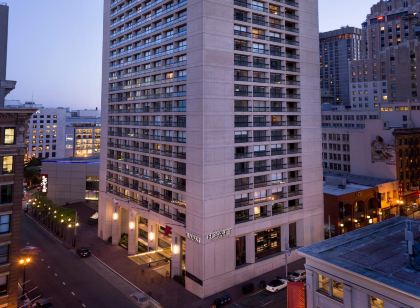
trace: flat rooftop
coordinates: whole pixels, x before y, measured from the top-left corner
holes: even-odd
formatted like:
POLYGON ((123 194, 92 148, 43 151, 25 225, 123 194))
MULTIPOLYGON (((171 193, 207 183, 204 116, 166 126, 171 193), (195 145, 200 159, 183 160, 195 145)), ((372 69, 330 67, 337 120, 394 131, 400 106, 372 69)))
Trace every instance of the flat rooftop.
POLYGON ((368 186, 351 183, 347 183, 344 187, 341 188, 336 185, 326 184, 324 181, 323 190, 324 194, 330 194, 328 195, 338 196, 345 195, 347 194, 365 190, 373 188, 370 186, 368 186))
POLYGON ((347 182, 364 186, 374 187, 378 185, 398 181, 395 179, 387 178, 378 178, 360 175, 352 174, 346 174, 340 175, 329 172, 324 172, 324 177, 342 178, 346 178, 347 182))
POLYGON ((42 160, 42 163, 53 163, 72 164, 98 164, 101 162, 100 161, 99 157, 80 158, 76 158, 68 157, 70 158, 66 158, 48 159, 42 160))
POLYGON ((414 237, 415 242, 420 242, 420 221, 410 219, 403 217, 396 217, 377 224, 370 225, 365 227, 318 243, 307 247, 300 248, 298 251, 307 257, 321 260, 342 268, 350 272, 356 273, 364 276, 368 279, 376 281, 420 298, 420 272, 415 270, 410 266, 407 251, 407 245, 405 239, 405 229, 407 221, 412 221, 414 237))

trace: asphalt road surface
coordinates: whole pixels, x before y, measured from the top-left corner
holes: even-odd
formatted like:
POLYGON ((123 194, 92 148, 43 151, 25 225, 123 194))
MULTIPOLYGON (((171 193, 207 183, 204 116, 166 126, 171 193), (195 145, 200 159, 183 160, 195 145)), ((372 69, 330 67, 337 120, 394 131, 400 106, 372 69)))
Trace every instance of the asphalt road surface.
POLYGON ((40 293, 47 298, 51 298, 54 307, 61 307, 70 308, 74 307, 105 308, 123 307, 122 308, 138 307, 128 296, 137 291, 136 289, 112 272, 93 256, 85 259, 82 259, 71 250, 66 248, 54 238, 29 218, 23 215, 22 232, 22 246, 29 245, 38 247, 40 250, 39 254, 33 257, 32 263, 28 267, 26 273, 27 281, 29 281, 26 286, 27 291, 36 288, 29 296, 40 293))

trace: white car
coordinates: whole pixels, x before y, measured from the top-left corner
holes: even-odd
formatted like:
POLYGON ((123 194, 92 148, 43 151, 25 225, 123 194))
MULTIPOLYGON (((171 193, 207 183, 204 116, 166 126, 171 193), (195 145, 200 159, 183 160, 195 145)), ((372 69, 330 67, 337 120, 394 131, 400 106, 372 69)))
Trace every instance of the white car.
POLYGON ((294 282, 300 282, 305 281, 306 277, 306 271, 304 270, 297 270, 288 274, 288 280, 294 282))
POLYGON ((131 297, 139 307, 143 307, 145 308, 150 306, 150 301, 148 295, 145 294, 141 292, 136 292, 130 295, 131 297))
POLYGON ((286 288, 288 283, 286 279, 278 279, 280 278, 273 280, 266 285, 266 290, 273 293, 276 292, 281 291, 281 290, 286 288))

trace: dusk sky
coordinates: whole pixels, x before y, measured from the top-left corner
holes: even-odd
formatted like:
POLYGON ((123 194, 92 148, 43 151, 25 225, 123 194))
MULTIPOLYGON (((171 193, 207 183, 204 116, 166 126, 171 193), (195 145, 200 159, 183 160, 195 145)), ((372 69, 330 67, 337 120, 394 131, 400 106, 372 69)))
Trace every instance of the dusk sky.
MULTIPOLYGON (((7 98, 25 101, 33 99, 38 103, 48 106, 68 106, 74 108, 91 108, 100 107, 101 75, 102 21, 102 12, 103 0, 6 0, 10 8, 9 31, 8 79, 18 81, 16 88, 7 98)), ((338 28, 345 25, 359 26, 368 13, 370 8, 378 0, 319 0, 320 18, 320 31, 326 31, 338 28)))

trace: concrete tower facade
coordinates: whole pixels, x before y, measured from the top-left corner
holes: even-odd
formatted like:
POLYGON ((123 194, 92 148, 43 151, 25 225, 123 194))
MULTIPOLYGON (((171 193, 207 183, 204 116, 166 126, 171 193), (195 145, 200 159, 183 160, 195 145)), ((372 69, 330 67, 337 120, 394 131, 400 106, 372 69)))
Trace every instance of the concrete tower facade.
MULTIPOLYGON (((122 233, 128 233, 128 254, 144 251, 160 254, 171 259, 170 275, 184 275, 187 289, 202 298, 281 266, 284 262, 284 250, 313 243, 323 238, 323 221, 319 71, 318 10, 317 1, 172 0, 141 1, 105 0, 103 70, 101 177, 98 236, 118 244, 122 233)), ((291 259, 298 257, 292 252, 291 259)))

